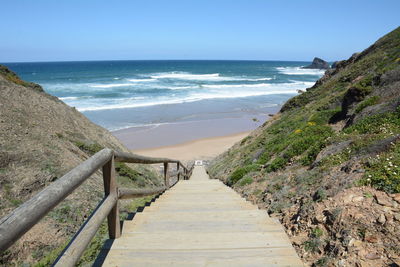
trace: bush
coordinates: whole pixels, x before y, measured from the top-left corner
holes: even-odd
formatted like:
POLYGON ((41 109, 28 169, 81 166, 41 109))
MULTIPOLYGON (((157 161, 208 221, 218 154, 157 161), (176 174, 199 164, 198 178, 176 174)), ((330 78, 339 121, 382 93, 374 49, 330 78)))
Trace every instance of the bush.
POLYGON ((236 183, 241 179, 248 173, 251 171, 254 171, 258 169, 258 165, 254 164, 250 165, 249 165, 242 167, 237 168, 230 176, 227 182, 230 186, 234 185, 236 183))
POLYGON ((238 181, 239 186, 243 186, 248 185, 252 183, 253 183, 253 178, 251 177, 245 177, 238 181))
POLYGON ((367 107, 370 106, 377 104, 380 98, 378 97, 380 96, 373 96, 366 99, 357 105, 355 112, 358 113, 360 112, 367 107))

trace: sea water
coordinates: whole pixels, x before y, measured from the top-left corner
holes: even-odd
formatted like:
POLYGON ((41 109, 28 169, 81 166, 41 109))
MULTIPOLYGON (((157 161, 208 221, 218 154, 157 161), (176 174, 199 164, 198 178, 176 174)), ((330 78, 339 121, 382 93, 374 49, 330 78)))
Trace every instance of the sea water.
POLYGON ((309 62, 257 61, 199 61, 154 60, 150 61, 108 61, 62 62, 12 63, 4 63, 25 80, 40 84, 46 92, 57 97, 70 106, 74 107, 94 122, 110 130, 116 130, 130 127, 222 118, 233 118, 243 116, 264 116, 284 103, 287 99, 310 87, 323 75, 324 70, 302 69, 309 62))

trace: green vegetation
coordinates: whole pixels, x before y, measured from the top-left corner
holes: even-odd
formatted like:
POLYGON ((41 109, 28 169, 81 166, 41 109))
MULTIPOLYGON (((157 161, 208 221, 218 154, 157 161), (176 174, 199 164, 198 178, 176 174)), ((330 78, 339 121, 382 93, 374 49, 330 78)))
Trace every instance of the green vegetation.
POLYGON ((80 141, 75 141, 74 143, 78 148, 84 152, 90 154, 88 155, 93 155, 103 149, 105 147, 103 147, 96 143, 87 143, 80 141))
POLYGON ((257 170, 258 166, 256 165, 249 165, 247 166, 238 168, 231 174, 229 179, 228 182, 229 185, 233 185, 241 179, 243 178, 243 176, 252 171, 253 171, 257 170))
POLYGON ((2 75, 7 80, 16 84, 24 86, 29 87, 40 92, 42 92, 44 91, 42 87, 39 85, 31 82, 27 82, 20 79, 14 72, 10 70, 6 67, 2 65, 0 65, 0 75, 2 75))
POLYGON ((359 113, 364 109, 369 106, 373 106, 373 105, 377 104, 380 98, 379 96, 373 96, 366 99, 357 105, 357 106, 355 110, 356 113, 359 113))
POLYGON ((239 186, 243 186, 248 185, 252 183, 253 183, 253 178, 251 177, 245 176, 247 177, 244 177, 238 182, 239 186))

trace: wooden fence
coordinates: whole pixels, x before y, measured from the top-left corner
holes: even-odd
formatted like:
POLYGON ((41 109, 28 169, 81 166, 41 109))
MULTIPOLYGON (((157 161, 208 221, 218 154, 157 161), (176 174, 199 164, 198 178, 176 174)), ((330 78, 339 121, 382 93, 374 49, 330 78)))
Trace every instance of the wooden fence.
POLYGON ((0 219, 0 251, 4 251, 8 248, 37 223, 50 211, 100 168, 102 167, 105 196, 92 214, 87 220, 60 256, 54 266, 74 266, 79 259, 90 242, 95 235, 101 224, 107 216, 109 236, 112 240, 119 237, 121 233, 118 204, 118 199, 126 199, 147 196, 161 193, 170 188, 170 178, 176 176, 178 181, 181 179, 189 179, 193 169, 193 165, 189 168, 185 167, 180 161, 164 158, 156 158, 146 157, 129 153, 119 152, 108 149, 103 149, 45 188, 39 193, 21 205, 8 215, 0 219), (119 162, 149 164, 164 163, 164 186, 155 188, 145 189, 134 189, 118 188, 116 179, 114 162, 119 162), (177 171, 173 172, 169 170, 171 164, 177 164, 177 171))

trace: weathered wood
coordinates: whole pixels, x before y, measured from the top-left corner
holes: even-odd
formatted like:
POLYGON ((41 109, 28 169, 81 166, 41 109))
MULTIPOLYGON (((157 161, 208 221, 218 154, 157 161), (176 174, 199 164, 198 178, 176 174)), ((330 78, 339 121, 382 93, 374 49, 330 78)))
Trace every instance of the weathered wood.
POLYGON ((181 170, 175 171, 170 172, 169 176, 170 178, 172 177, 176 177, 174 176, 178 177, 184 173, 182 169, 181 170))
POLYGON ((4 251, 23 235, 53 208, 71 193, 75 189, 94 173, 98 169, 108 161, 109 161, 112 156, 112 150, 108 149, 103 149, 87 160, 48 186, 39 193, 27 201, 9 214, 0 219, 0 251, 4 251))
POLYGON ((164 183, 167 189, 169 189, 170 185, 169 184, 170 175, 168 170, 169 166, 168 162, 164 162, 164 183))
POLYGON ((95 235, 101 224, 115 206, 118 201, 116 195, 110 193, 100 205, 97 209, 81 228, 77 235, 72 239, 69 245, 59 259, 55 262, 54 266, 60 267, 71 266, 75 266, 75 264, 79 259, 90 242, 95 235))
MULTIPOLYGON (((104 188, 105 196, 112 195, 118 198, 117 181, 116 183, 115 171, 114 160, 112 157, 103 167, 103 174, 104 188)), ((108 223, 108 230, 110 239, 114 239, 119 237, 121 233, 119 213, 118 205, 118 201, 117 201, 109 214, 107 219, 108 223)))
POLYGON ((123 233, 121 237, 103 247, 103 253, 102 266, 214 266, 273 266, 277 267, 292 266, 304 266, 296 253, 278 220, 269 217, 268 213, 247 201, 234 191, 218 180, 209 178, 205 171, 203 166, 196 166, 190 181, 182 181, 162 195, 158 199, 132 220, 124 223, 123 233))
POLYGON ((145 189, 135 189, 121 188, 120 187, 118 197, 119 195, 119 199, 127 199, 141 197, 153 195, 161 193, 165 191, 166 189, 166 187, 164 186, 162 187, 151 188, 145 189))
POLYGON ((129 153, 116 151, 115 154, 115 161, 119 162, 136 163, 147 164, 166 163, 164 162, 173 163, 177 163, 180 161, 166 158, 157 158, 141 156, 136 154, 129 153))
POLYGON ((180 179, 180 175, 181 177, 180 173, 181 175, 180 168, 181 163, 179 161, 177 164, 177 179, 179 182, 180 179))

